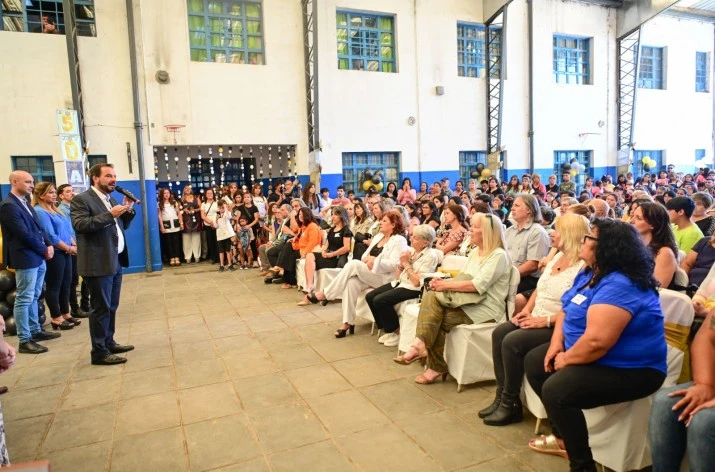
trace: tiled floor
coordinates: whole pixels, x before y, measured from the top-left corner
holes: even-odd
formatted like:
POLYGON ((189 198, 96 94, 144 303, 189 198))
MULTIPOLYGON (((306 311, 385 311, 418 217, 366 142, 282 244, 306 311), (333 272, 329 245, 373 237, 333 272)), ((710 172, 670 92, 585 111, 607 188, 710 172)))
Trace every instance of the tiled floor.
POLYGON ((54 472, 193 471, 423 471, 457 470, 482 471, 567 471, 565 460, 533 453, 526 447, 534 427, 534 418, 505 428, 485 427, 475 413, 492 400, 494 385, 470 386, 458 395, 454 380, 424 387, 412 382, 420 367, 393 364, 394 349, 379 345, 366 323, 358 326, 355 336, 336 340, 332 334, 340 319, 340 305, 297 307, 298 292, 264 285, 256 270, 218 273, 215 266, 202 263, 156 273, 125 276, 117 325, 117 342, 136 345, 124 366, 102 367, 90 365, 87 323, 46 344, 51 352, 37 356, 19 354, 16 366, 0 377, 0 385, 8 385, 11 392, 1 398, 12 461, 50 458, 54 472))

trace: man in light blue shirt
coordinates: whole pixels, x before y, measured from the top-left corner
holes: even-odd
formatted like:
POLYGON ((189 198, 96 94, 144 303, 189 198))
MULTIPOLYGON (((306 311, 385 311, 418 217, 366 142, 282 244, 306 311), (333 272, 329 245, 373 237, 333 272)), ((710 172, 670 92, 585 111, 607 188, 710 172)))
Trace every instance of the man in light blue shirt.
MULTIPOLYGON (((81 307, 77 300, 77 287, 79 280, 77 265, 77 255, 71 255, 72 265, 72 280, 70 288, 70 300, 71 316, 77 318, 87 318, 89 315, 89 292, 83 280, 81 290, 81 307)), ((60 202, 58 208, 63 215, 70 219, 70 205, 74 195, 74 190, 72 186, 68 184, 63 184, 58 187, 57 191, 60 202)), ((72 237, 76 242, 76 236, 73 228, 72 233, 72 237)))

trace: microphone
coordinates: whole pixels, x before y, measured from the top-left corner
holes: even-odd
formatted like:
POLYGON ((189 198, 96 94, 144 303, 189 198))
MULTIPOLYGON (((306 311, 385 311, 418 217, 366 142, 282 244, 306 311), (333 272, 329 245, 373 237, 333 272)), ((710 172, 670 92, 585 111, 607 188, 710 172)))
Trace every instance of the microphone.
POLYGON ((122 194, 130 200, 136 204, 141 204, 141 201, 136 197, 129 191, 125 189, 118 185, 116 185, 115 188, 116 191, 122 194))

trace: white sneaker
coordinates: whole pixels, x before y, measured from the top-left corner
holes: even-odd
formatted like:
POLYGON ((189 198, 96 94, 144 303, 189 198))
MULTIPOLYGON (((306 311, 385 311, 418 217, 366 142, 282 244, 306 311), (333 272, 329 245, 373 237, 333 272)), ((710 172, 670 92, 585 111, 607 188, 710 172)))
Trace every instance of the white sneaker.
POLYGON ((385 340, 389 338, 392 333, 387 333, 385 334, 384 334, 378 338, 378 342, 382 344, 384 344, 385 340))
POLYGON ((399 342, 400 336, 394 333, 388 333, 386 338, 385 338, 383 342, 384 346, 389 347, 394 347, 398 346, 399 342))

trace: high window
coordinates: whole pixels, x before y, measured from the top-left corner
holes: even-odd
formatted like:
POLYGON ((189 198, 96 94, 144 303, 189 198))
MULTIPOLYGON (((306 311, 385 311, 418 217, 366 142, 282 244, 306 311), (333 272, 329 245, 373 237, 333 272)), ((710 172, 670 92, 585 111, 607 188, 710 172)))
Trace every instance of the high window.
POLYGON ((378 171, 382 171, 383 192, 386 188, 388 182, 395 182, 399 189, 400 182, 398 183, 400 155, 398 152, 378 152, 376 153, 343 153, 342 156, 344 186, 346 191, 353 190, 356 194, 361 195, 365 193, 362 186, 365 171, 369 170, 374 173, 378 171))
POLYGON ((190 51, 191 61, 260 65, 265 64, 265 53, 262 5, 260 1, 244 0, 188 0, 190 51))
MULTIPOLYGON (((486 39, 486 28, 482 25, 463 23, 457 23, 457 44, 458 66, 458 75, 461 77, 471 77, 482 78, 486 77, 487 62, 486 39)), ((499 77, 499 69, 498 65, 501 57, 501 28, 494 27, 489 30, 492 37, 491 53, 492 55, 492 62, 498 66, 492 75, 494 77, 499 77)))
MULTIPOLYGON (((63 0, 2 0, 0 14, 1 20, 1 29, 7 31, 27 32, 51 34, 65 34, 65 24, 63 4, 63 0)), ((74 0, 75 6, 75 13, 78 35, 96 37, 96 32, 94 0, 74 0)))
POLYGON ((461 151, 459 154, 459 176, 466 188, 468 182, 471 178, 470 173, 475 170, 478 163, 487 164, 487 153, 484 151, 461 151))
POLYGON ((634 150, 633 155, 633 171, 634 177, 640 177, 645 173, 654 173, 657 175, 662 168, 663 156, 663 150, 634 150), (644 165, 642 161, 644 157, 649 157, 656 161, 656 165, 647 172, 643 169, 644 165))
POLYGON ((554 173, 560 181, 562 176, 562 165, 566 163, 571 163, 572 159, 576 159, 578 163, 585 166, 585 172, 579 172, 576 176, 571 178, 571 181, 575 182, 578 188, 581 188, 585 183, 586 177, 591 176, 591 159, 592 151, 579 151, 573 150, 571 151, 554 151, 554 173))
POLYGON ((695 82, 695 88, 696 92, 709 92, 709 79, 708 53, 704 52, 696 52, 696 59, 695 82))
POLYGON ((553 35, 553 72, 556 83, 565 84, 591 84, 590 49, 590 39, 586 38, 560 35, 553 35))
POLYGON ((340 11, 336 12, 338 68, 342 70, 360 70, 390 72, 397 72, 396 61, 394 16, 388 15, 340 11))
POLYGON ((695 161, 697 161, 702 159, 705 157, 706 151, 705 149, 696 149, 695 152, 695 161))
POLYGON ((638 79, 638 87, 649 89, 664 89, 664 79, 663 52, 664 48, 643 46, 640 51, 640 69, 638 79))
POLYGON ((55 175, 54 164, 51 156, 12 156, 13 170, 24 170, 32 175, 36 184, 40 182, 50 182, 55 183, 55 175))
POLYGON ((89 155, 87 156, 88 164, 89 168, 90 168, 97 164, 106 164, 107 162, 107 156, 105 155, 89 155))

